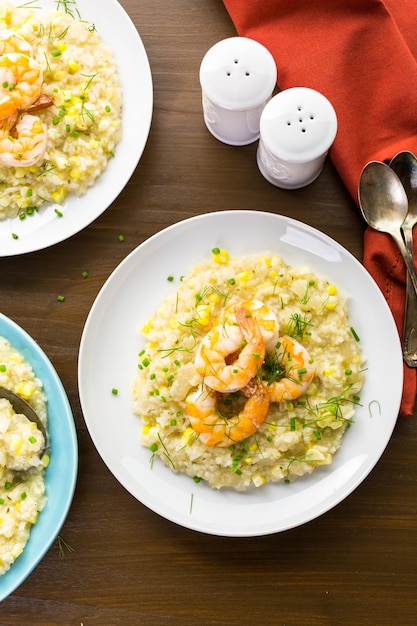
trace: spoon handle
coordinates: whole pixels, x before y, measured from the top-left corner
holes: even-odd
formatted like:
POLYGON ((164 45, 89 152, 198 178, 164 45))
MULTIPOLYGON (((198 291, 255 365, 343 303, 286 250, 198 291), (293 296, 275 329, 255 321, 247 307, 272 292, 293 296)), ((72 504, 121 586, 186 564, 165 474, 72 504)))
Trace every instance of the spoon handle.
POLYGON ((416 297, 417 299, 417 274, 414 267, 413 258, 407 249, 405 245, 402 237, 400 232, 391 232, 392 237, 394 238, 397 244, 402 255, 404 261, 411 281, 413 286, 416 297))
MULTIPOLYGON (((408 271, 407 270, 406 285, 406 299, 402 346, 404 360, 409 367, 417 368, 417 295, 415 291, 408 271)), ((412 259, 414 264, 414 255, 412 233, 412 229, 404 230, 406 248, 412 259)))

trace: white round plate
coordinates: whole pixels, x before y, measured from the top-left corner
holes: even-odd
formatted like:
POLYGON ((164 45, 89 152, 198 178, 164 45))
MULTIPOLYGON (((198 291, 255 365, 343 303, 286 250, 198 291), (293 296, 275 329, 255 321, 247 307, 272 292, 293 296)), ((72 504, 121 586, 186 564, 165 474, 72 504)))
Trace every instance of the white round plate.
POLYGON ((16 323, 0 313, 0 336, 5 337, 32 367, 36 375, 42 382, 47 399, 48 429, 50 438, 51 458, 45 474, 47 502, 36 523, 31 530, 30 537, 22 553, 7 572, 0 576, 0 602, 13 592, 29 575, 46 553, 55 540, 66 518, 71 505, 75 488, 78 468, 78 450, 76 432, 71 409, 65 390, 51 362, 36 342, 16 323))
POLYGON ((226 211, 207 214, 180 222, 158 233, 139 246, 116 268, 101 290, 88 316, 81 340, 78 372, 81 403, 87 427, 101 457, 121 484, 142 503, 162 516, 185 527, 211 534, 229 536, 251 536, 268 534, 298 526, 324 513, 341 501, 361 483, 377 462, 387 445, 397 418, 401 398, 403 369, 400 343, 392 315, 377 285, 358 261, 335 241, 311 227, 283 216, 253 211, 226 211), (137 365, 137 356, 145 342, 138 330, 176 286, 166 278, 173 275, 176 281, 198 262, 210 256, 213 247, 225 248, 233 256, 271 251, 280 255, 286 263, 295 266, 307 265, 349 294, 350 319, 361 340, 362 349, 367 358, 366 381, 352 428, 347 431, 341 448, 337 453, 331 466, 316 468, 313 473, 290 484, 270 484, 241 494, 229 489, 217 491, 203 483, 195 484, 191 478, 175 473, 158 461, 150 465, 150 451, 140 445, 141 419, 132 413, 132 383, 137 365), (118 395, 112 395, 112 388, 118 388, 118 395))
MULTIPOLYGON (((106 210, 127 184, 137 165, 145 147, 151 124, 153 104, 153 90, 151 70, 143 43, 132 21, 117 0, 78 0, 67 4, 70 11, 77 9, 82 19, 94 24, 101 37, 114 53, 123 93, 122 126, 122 138, 116 149, 114 158, 110 160, 106 169, 94 184, 82 197, 70 194, 59 208, 65 216, 58 217, 52 204, 42 207, 39 212, 23 220, 17 217, 0 221, 0 257, 19 255, 49 247, 72 236, 90 224, 106 210), (18 234, 18 239, 13 238, 12 233, 18 234)), ((32 4, 34 11, 38 6, 45 10, 56 10, 58 3, 54 0, 38 0, 32 4)), ((17 6, 25 6, 23 1, 13 0, 17 6)), ((62 2, 59 10, 64 10, 62 2)), ((27 3, 29 9, 32 3, 27 3)))

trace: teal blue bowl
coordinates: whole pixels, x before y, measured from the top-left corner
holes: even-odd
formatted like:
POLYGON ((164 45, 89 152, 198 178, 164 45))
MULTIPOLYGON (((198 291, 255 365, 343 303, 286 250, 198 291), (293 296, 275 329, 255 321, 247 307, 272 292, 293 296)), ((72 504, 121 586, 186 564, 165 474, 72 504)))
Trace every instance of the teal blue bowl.
POLYGON ((66 393, 59 377, 48 357, 30 335, 10 319, 0 313, 0 336, 4 336, 32 367, 36 375, 42 382, 47 399, 48 419, 48 426, 50 438, 51 458, 45 474, 47 502, 31 532, 29 540, 22 553, 7 572, 0 577, 0 602, 12 593, 30 574, 42 559, 57 537, 70 509, 76 484, 78 465, 78 448, 76 432, 71 408, 66 393))

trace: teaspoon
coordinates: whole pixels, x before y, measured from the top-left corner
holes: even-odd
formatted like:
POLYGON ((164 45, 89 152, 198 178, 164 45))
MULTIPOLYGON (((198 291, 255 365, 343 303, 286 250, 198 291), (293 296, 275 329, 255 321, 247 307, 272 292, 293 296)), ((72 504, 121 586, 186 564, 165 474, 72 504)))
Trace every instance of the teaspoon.
MULTIPOLYGON (((398 176, 406 192, 408 199, 408 213, 402 225, 402 231, 404 236, 405 244, 414 262, 413 233, 413 228, 417 221, 417 159, 414 154, 408 151, 403 151, 396 155, 391 161, 390 166, 398 176)), ((406 293, 406 301, 403 334, 403 349, 404 359, 410 367, 417 367, 417 296, 415 293, 408 273, 407 272, 406 293)))
POLYGON ((412 259, 405 245, 402 235, 401 227, 406 217, 408 210, 408 199, 400 180, 394 171, 386 164, 376 161, 371 161, 363 168, 359 182, 359 205, 365 221, 375 230, 389 234, 395 241, 402 255, 416 294, 417 294, 417 275, 414 268, 412 259))

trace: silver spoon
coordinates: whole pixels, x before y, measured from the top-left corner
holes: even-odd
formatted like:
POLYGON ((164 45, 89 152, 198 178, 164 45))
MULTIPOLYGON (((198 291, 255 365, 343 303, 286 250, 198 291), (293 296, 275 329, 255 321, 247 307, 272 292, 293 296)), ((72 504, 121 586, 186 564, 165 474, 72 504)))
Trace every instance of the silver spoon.
MULTIPOLYGON (((417 159, 414 154, 408 151, 403 151, 396 155, 391 161, 390 166, 398 176, 406 192, 408 200, 408 213, 402 225, 402 230, 406 247, 414 261, 413 234, 413 228, 417 221, 417 159)), ((403 349, 404 359, 410 367, 417 367, 417 297, 414 291, 409 274, 407 272, 406 291, 406 299, 405 314, 403 332, 403 349)))
POLYGON ((408 201, 406 193, 397 175, 389 166, 377 161, 371 161, 362 170, 359 182, 359 205, 365 221, 373 228, 378 231, 390 234, 397 244, 405 263, 416 294, 417 294, 417 275, 414 268, 412 259, 405 245, 401 232, 401 227, 406 217, 408 210, 408 201))
POLYGON ((39 454, 41 457, 47 446, 47 433, 44 425, 40 418, 32 406, 21 397, 10 390, 2 387, 0 387, 0 398, 4 398, 9 401, 16 413, 25 415, 28 420, 35 423, 42 434, 44 438, 44 445, 39 454))

